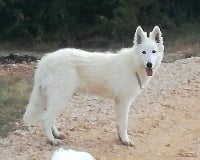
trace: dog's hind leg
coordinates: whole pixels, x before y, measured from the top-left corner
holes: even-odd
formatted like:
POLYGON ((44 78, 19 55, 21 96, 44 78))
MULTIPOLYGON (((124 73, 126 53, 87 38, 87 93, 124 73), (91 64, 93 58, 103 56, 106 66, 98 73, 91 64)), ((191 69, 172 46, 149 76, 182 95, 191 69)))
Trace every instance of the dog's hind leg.
POLYGON ((115 106, 116 116, 116 120, 117 128, 120 140, 122 143, 123 144, 129 146, 133 146, 133 145, 127 133, 128 123, 128 115, 130 106, 132 101, 128 100, 123 100, 118 98, 116 99, 115 100, 115 106))
POLYGON ((60 140, 59 140, 62 137, 55 124, 56 117, 63 111, 69 100, 73 94, 75 87, 72 87, 72 85, 67 87, 67 86, 63 84, 60 86, 55 87, 49 86, 47 93, 48 93, 47 98, 48 96, 47 103, 47 109, 42 119, 42 125, 44 129, 46 135, 48 139, 48 142, 53 145, 58 145, 60 144, 60 140), (56 138, 60 138, 58 139, 54 139, 56 138))
POLYGON ((53 92, 55 93, 50 95, 53 95, 47 98, 50 98, 48 99, 47 110, 43 116, 42 121, 42 125, 44 129, 46 135, 48 139, 48 142, 53 145, 58 145, 60 144, 60 140, 54 138, 56 138, 60 136, 60 133, 58 133, 58 130, 54 123, 56 118, 64 109, 65 105, 67 105, 67 101, 70 97, 61 98, 62 96, 58 93, 53 92))

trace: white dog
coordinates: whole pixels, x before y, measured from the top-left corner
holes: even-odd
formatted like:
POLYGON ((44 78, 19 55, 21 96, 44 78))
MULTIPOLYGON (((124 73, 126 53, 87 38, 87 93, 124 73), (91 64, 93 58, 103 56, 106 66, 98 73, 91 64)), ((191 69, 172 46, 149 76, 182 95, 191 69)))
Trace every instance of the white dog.
POLYGON ((53 155, 51 160, 95 160, 89 153, 85 152, 76 151, 69 149, 71 150, 65 150, 61 148, 59 150, 55 151, 53 155))
POLYGON ((120 50, 120 51, 114 54, 110 53, 104 53, 91 52, 75 49, 62 49, 46 55, 41 60, 38 65, 35 75, 33 90, 24 117, 25 124, 33 124, 39 120, 40 120, 50 143, 56 145, 60 143, 59 139, 63 137, 59 132, 55 124, 56 117, 63 111, 69 100, 72 97, 73 93, 77 91, 88 94, 94 94, 113 99, 115 101, 116 117, 117 129, 121 142, 125 145, 132 145, 131 141, 127 135, 128 117, 129 108, 136 97, 150 80, 155 71, 157 70, 160 65, 163 58, 164 50, 162 34, 158 26, 155 26, 153 30, 148 37, 146 32, 139 26, 136 30, 135 34, 133 47, 120 50))

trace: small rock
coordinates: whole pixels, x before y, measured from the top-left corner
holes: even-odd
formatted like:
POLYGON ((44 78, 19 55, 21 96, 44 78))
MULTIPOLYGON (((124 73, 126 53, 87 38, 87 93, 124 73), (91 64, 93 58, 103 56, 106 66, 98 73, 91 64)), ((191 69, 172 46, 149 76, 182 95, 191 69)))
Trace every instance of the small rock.
POLYGON ((164 146, 168 147, 172 147, 171 146, 170 144, 168 144, 164 146))

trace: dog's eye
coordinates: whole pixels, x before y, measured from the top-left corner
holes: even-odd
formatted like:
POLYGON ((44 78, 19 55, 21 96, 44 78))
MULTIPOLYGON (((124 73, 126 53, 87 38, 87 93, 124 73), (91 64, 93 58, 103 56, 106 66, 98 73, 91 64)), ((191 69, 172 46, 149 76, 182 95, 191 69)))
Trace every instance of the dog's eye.
POLYGON ((153 49, 152 53, 156 53, 155 49, 154 51, 153 49))
POLYGON ((142 51, 142 54, 146 54, 146 51, 142 51))

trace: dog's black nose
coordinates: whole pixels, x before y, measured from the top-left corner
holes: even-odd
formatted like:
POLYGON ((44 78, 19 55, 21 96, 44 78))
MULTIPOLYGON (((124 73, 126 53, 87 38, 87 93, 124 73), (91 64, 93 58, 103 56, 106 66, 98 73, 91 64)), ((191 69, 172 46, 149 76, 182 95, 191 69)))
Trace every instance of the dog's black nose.
POLYGON ((147 68, 152 68, 152 63, 151 62, 147 62, 147 66, 146 64, 147 68))

